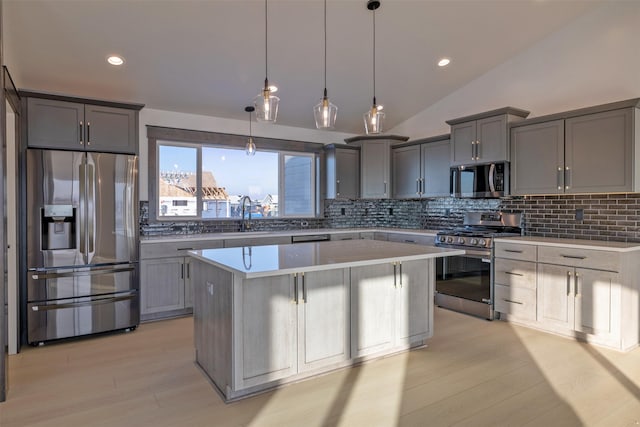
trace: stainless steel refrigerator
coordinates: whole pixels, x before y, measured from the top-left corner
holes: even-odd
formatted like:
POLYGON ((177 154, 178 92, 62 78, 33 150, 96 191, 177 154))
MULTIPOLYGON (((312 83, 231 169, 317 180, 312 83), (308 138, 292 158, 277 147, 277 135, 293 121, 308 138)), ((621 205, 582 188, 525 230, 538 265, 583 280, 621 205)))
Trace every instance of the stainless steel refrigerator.
POLYGON ((30 344, 38 344, 46 341, 122 329, 134 329, 139 323, 137 156, 121 154, 28 149, 27 157, 27 339, 30 344))

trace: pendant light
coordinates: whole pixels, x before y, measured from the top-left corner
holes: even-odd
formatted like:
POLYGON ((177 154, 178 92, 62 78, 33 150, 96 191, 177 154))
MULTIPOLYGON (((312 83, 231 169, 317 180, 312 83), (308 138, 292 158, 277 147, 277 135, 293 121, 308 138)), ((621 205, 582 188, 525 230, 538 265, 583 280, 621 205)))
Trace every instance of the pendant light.
POLYGON ((245 107, 245 111, 249 113, 249 136, 247 142, 245 146, 245 151, 247 156, 251 156, 255 155, 256 151, 256 146, 253 139, 252 134, 252 112, 256 109, 252 106, 245 107))
POLYGON ((385 113, 381 111, 381 106, 377 106, 375 91, 375 75, 376 77, 375 68, 375 48, 376 44, 375 31, 375 10, 380 7, 380 1, 376 0, 367 0, 367 9, 373 11, 373 103, 371 109, 364 114, 365 130, 366 134, 378 134, 382 132, 385 113))
POLYGON ((269 85, 267 69, 268 65, 268 46, 267 31, 268 27, 267 10, 267 0, 265 0, 265 76, 264 87, 261 92, 254 99, 254 103, 256 114, 256 118, 258 121, 265 122, 274 123, 276 120, 278 110, 279 98, 273 94, 274 90, 269 85))
POLYGON ((326 0, 324 0, 324 94, 319 104, 314 107, 314 116, 317 129, 334 129, 337 113, 337 106, 331 103, 328 98, 326 80, 327 45, 327 25, 326 0))

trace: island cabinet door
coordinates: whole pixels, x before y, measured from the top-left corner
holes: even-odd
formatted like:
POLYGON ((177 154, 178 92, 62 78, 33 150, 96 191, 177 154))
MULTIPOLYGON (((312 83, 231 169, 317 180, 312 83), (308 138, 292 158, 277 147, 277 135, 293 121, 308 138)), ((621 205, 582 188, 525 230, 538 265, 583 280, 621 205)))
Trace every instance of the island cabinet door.
POLYGON ((398 275, 396 297, 396 345, 405 346, 422 341, 432 336, 432 326, 433 310, 432 306, 433 298, 433 282, 428 260, 403 262, 398 264, 397 273, 398 275))
POLYGON ((395 293, 396 288, 394 284, 395 277, 394 272, 394 266, 390 263, 363 267, 351 267, 351 331, 352 357, 360 357, 388 351, 394 347, 395 293))
POLYGON ((576 268, 575 281, 575 330, 607 339, 611 339, 614 345, 619 346, 620 316, 620 296, 619 274, 614 272, 576 268))
POLYGON ((298 274, 297 283, 299 288, 298 321, 298 357, 299 371, 306 371, 338 364, 349 359, 349 269, 336 269, 314 272, 308 272, 303 275, 298 274))
POLYGON ((294 299, 293 279, 290 274, 271 277, 241 280, 237 279, 234 284, 234 346, 235 350, 234 361, 236 365, 235 389, 241 389, 288 377, 297 372, 296 326, 297 306, 294 299))

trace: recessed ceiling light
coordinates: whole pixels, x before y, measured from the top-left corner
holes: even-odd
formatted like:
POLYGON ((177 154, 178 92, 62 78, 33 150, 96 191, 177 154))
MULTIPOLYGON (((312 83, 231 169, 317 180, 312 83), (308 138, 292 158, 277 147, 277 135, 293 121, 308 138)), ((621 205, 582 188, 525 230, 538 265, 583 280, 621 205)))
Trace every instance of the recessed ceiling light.
POLYGON ((107 62, 112 65, 118 66, 123 64, 124 63, 124 59, 122 57, 115 55, 111 55, 107 57, 107 62))
POLYGON ((447 66, 451 62, 449 58, 442 58, 438 63, 439 66, 442 67, 447 66))

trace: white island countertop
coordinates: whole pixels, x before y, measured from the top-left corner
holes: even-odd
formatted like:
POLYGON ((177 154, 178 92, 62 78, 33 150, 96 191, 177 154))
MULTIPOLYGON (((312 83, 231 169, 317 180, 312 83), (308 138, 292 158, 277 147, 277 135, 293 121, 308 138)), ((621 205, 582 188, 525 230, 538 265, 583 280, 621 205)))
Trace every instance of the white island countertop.
POLYGON ((189 251, 189 254, 195 258, 246 278, 253 278, 331 269, 372 265, 390 262, 416 260, 461 255, 465 254, 465 250, 449 249, 393 242, 369 240, 349 240, 347 241, 331 241, 278 245, 209 249, 189 251))

